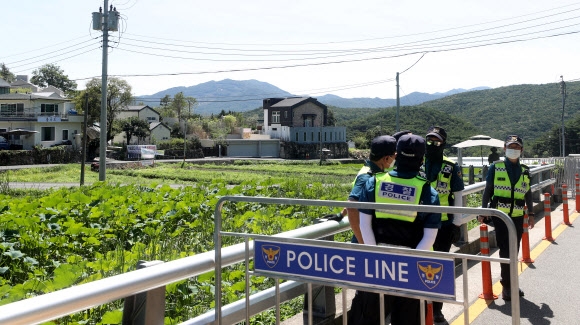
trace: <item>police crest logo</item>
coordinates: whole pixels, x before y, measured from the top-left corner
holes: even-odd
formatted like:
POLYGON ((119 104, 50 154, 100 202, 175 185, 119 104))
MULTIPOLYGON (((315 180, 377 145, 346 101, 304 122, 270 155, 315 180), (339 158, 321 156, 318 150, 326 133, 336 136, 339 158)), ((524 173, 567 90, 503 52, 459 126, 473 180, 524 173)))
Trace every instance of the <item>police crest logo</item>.
POLYGON ((417 262, 417 268, 421 279, 423 283, 426 287, 430 289, 434 289, 440 282, 442 275, 443 265, 439 263, 428 261, 417 262))
POLYGON ((263 245, 262 248, 262 256, 266 265, 271 268, 274 268, 277 264, 280 259, 280 247, 272 245, 263 245))

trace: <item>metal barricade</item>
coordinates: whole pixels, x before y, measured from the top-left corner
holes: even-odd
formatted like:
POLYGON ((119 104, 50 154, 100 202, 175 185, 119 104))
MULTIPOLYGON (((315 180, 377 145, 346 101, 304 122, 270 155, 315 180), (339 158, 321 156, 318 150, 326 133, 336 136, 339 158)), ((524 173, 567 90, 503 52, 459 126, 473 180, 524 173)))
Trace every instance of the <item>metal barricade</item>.
MULTIPOLYGON (((298 274, 281 274, 276 278, 276 290, 278 290, 279 279, 286 279, 307 282, 308 286, 309 296, 312 297, 312 284, 333 285, 339 284, 343 289, 349 288, 417 299, 421 301, 421 315, 424 315, 424 301, 431 300, 463 305, 464 324, 469 324, 469 302, 464 297, 468 297, 467 260, 509 263, 511 268, 511 295, 517 297, 519 288, 517 269, 518 258, 516 233, 514 224, 510 217, 498 210, 492 209, 432 206, 424 205, 408 205, 352 202, 258 197, 234 196, 224 196, 218 202, 215 209, 215 223, 214 242, 216 246, 215 263, 215 324, 222 325, 222 316, 221 249, 223 236, 237 236, 245 238, 246 256, 246 276, 248 277, 253 273, 248 267, 251 258, 254 258, 255 243, 249 238, 260 239, 276 238, 277 242, 337 248, 362 253, 390 253, 427 259, 461 259, 463 270, 463 300, 458 300, 454 294, 453 298, 444 297, 440 294, 418 293, 412 290, 384 288, 376 285, 360 285, 365 281, 360 281, 329 279, 316 279, 298 274), (510 253, 509 259, 430 251, 424 251, 395 247, 374 246, 300 239, 296 238, 285 238, 252 234, 246 234, 222 231, 222 207, 227 202, 246 202, 266 204, 318 206, 364 209, 388 209, 408 211, 497 216, 506 223, 508 230, 510 253)), ((520 325, 520 305, 518 299, 514 299, 511 304, 512 310, 512 325, 520 325)), ((313 324, 312 317, 312 301, 309 297, 308 325, 313 324)), ((276 304, 277 325, 279 323, 279 300, 276 304)), ((249 311, 249 290, 246 294, 246 310, 249 311)), ((245 323, 249 324, 251 314, 247 311, 245 323)), ((381 303, 381 315, 384 315, 384 307, 381 303)), ((246 278, 246 290, 250 281, 246 278)), ((422 316, 422 325, 426 321, 422 316)))

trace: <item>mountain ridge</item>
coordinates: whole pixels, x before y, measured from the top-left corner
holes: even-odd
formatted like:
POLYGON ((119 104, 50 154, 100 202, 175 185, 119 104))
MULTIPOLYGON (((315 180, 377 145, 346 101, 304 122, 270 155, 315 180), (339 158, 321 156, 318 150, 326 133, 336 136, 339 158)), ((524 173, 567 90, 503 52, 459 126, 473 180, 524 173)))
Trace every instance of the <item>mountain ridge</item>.
MULTIPOLYGON (((136 96, 135 102, 142 102, 154 107, 158 106, 160 99, 167 95, 173 96, 181 91, 186 96, 190 96, 199 100, 194 112, 204 115, 215 114, 223 111, 243 112, 262 107, 262 99, 273 97, 283 97, 310 96, 292 94, 269 83, 253 79, 247 80, 239 80, 225 79, 220 81, 211 81, 192 86, 179 86, 166 89, 150 95, 136 96)), ((382 108, 396 106, 396 99, 383 99, 378 97, 370 98, 365 97, 345 98, 331 94, 320 96, 312 96, 325 105, 346 108, 382 108)), ((479 87, 470 89, 453 89, 447 92, 430 94, 418 92, 414 92, 400 98, 400 105, 417 105, 429 101, 460 93, 477 90, 490 89, 489 87, 479 87)))

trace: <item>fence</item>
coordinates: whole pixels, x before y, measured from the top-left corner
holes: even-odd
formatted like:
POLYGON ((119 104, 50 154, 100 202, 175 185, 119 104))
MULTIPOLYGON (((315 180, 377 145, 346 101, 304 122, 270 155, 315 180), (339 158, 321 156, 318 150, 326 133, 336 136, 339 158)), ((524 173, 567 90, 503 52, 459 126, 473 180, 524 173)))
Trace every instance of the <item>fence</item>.
MULTIPOLYGON (((0 307, 0 324, 28 324, 44 322, 120 299, 156 289, 165 285, 243 261, 248 258, 247 244, 239 244, 218 250, 160 264, 47 294, 16 302, 0 307)), ((220 319, 228 324, 233 324, 243 320, 247 313, 255 314, 274 306, 280 301, 285 301, 305 293, 307 289, 306 284, 289 281, 277 288, 270 289, 248 297, 245 302, 241 301, 219 308, 209 312, 182 324, 208 324, 220 319), (249 300, 250 306, 246 305, 249 300)), ((325 222, 281 234, 277 237, 304 238, 310 239, 321 238, 351 229, 347 221, 325 222)), ((459 214, 494 214, 496 210, 447 207, 432 207, 428 209, 438 212, 446 212, 450 209, 459 214)), ((537 192, 554 183, 556 179, 543 179, 538 182, 538 176, 535 184, 532 176, 532 191, 537 192)), ((361 207, 361 203, 338 201, 315 201, 318 206, 330 204, 341 207, 349 205, 356 208, 361 207)), ((486 183, 481 182, 466 187, 464 195, 481 191, 486 183)), ((553 165, 547 165, 531 169, 532 175, 549 172, 553 165)), ((220 247, 221 235, 216 231, 216 247, 220 247)), ((216 281, 216 292, 220 292, 221 283, 216 281)), ((472 215, 463 219, 463 224, 474 218, 472 215)), ((292 200, 298 203, 306 203, 312 201, 306 200, 292 200)), ((426 208, 414 206, 420 212, 426 208)), ((221 200, 216 213, 223 203, 221 200)), ((498 258, 489 261, 500 261, 498 258)), ((163 313, 164 309, 155 312, 163 313)), ((519 315, 519 311, 513 315, 519 315)), ((457 258, 468 258, 463 256, 457 258)), ((474 259, 473 255, 468 257, 474 259)))

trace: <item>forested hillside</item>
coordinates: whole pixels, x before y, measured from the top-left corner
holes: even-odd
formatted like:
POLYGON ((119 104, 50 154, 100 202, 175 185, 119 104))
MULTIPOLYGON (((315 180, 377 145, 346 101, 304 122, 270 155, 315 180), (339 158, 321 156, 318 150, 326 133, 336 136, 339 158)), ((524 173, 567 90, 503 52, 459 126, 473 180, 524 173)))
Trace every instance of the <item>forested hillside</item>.
MULTIPOLYGON (((420 108, 433 108, 469 121, 482 129, 484 134, 499 138, 511 133, 520 135, 526 139, 535 140, 553 128, 561 125, 562 107, 562 98, 558 83, 539 85, 519 85, 487 90, 475 91, 454 95, 417 105, 420 108)), ((567 86, 567 96, 565 106, 565 119, 570 120, 580 112, 580 82, 569 82, 567 86)))

